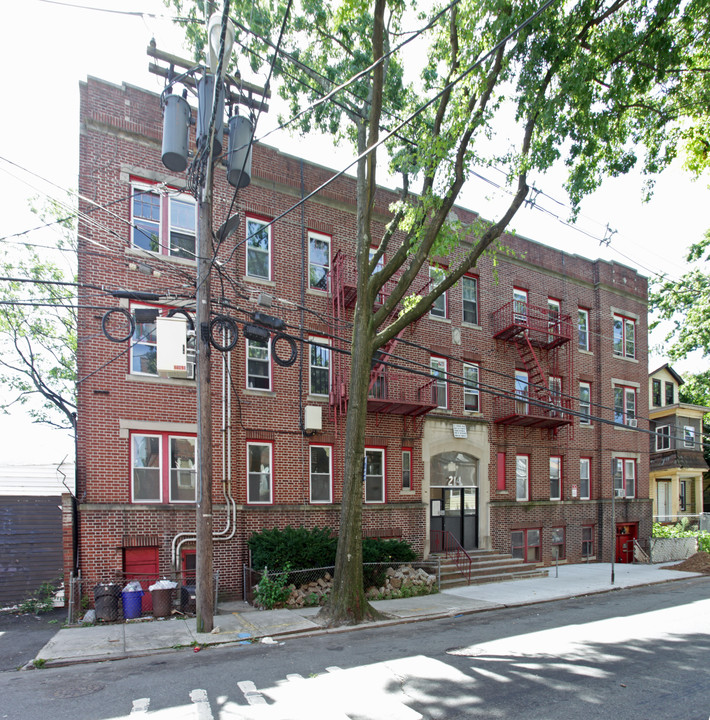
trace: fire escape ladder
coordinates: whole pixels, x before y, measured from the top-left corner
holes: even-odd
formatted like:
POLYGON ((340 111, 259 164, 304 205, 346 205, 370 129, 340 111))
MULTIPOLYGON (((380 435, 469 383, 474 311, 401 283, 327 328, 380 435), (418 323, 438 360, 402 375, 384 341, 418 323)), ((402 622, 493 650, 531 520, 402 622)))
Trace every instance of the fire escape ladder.
POLYGON ((521 359, 528 373, 529 383, 535 396, 544 402, 549 403, 551 399, 549 391, 547 387, 547 382, 538 358, 533 346, 530 341, 528 333, 523 333, 515 344, 521 359))

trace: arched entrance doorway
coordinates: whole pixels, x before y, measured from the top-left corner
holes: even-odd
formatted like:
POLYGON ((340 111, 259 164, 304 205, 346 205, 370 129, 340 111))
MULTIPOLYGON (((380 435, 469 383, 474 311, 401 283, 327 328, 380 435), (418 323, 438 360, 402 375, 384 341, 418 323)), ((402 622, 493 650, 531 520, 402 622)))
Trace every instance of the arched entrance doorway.
POLYGON ((431 552, 439 551, 444 533, 449 532, 466 550, 478 548, 478 459, 466 453, 455 451, 448 451, 436 455, 430 459, 430 514, 431 552))

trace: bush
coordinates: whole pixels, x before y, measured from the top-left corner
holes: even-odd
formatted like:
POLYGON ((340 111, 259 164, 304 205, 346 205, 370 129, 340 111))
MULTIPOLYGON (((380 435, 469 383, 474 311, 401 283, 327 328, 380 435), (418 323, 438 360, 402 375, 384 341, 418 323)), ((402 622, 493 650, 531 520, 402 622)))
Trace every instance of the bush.
POLYGON ((703 531, 699 531, 696 526, 691 526, 688 518, 683 517, 681 521, 674 525, 663 525, 659 523, 653 523, 652 533, 652 537, 657 538, 678 538, 697 537, 698 545, 699 550, 710 553, 710 533, 703 531))
POLYGON ((18 612, 25 613, 39 614, 51 611, 54 606, 54 596, 56 589, 54 585, 50 583, 43 583, 34 596, 23 601, 18 607, 18 612))
MULTIPOLYGON (((252 554, 252 567, 259 568, 266 566, 283 570, 288 564, 291 570, 334 566, 338 539, 329 528, 293 528, 289 526, 282 530, 277 528, 263 530, 252 534, 247 542, 252 554)), ((377 538, 363 538, 363 563, 397 563, 410 562, 416 558, 416 554, 407 542, 398 540, 385 540, 377 538)))
POLYGON ((254 599, 255 603, 267 609, 272 609, 275 607, 284 605, 291 593, 291 588, 287 586, 288 580, 288 572, 289 567, 288 562, 284 568, 284 572, 269 577, 268 572, 268 568, 264 566, 264 572, 255 592, 254 599))

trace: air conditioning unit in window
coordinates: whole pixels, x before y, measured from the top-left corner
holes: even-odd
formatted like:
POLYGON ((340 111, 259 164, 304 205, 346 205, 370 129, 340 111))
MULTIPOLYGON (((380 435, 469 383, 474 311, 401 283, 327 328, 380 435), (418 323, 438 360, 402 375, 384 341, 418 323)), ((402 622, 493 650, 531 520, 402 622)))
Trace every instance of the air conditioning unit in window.
POLYGON ((638 420, 635 418, 627 418, 626 421, 626 426, 636 428, 638 424, 638 420))
POLYGON ((187 367, 187 371, 186 378, 191 380, 195 380, 196 364, 196 354, 194 349, 188 348, 186 353, 187 367))

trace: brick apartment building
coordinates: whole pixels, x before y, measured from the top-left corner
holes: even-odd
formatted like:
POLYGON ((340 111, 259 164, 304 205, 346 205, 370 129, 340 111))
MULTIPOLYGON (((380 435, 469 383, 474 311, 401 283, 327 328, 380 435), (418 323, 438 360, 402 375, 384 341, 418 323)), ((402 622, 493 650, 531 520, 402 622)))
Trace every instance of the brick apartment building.
MULTIPOLYGON (((619 560, 630 560, 628 539, 650 535, 649 446, 647 435, 634 431, 648 414, 646 279, 624 266, 570 255, 518 237, 503 238, 513 254, 498 254, 497 275, 488 256, 390 349, 394 367, 376 366, 372 377, 363 500, 363 533, 407 539, 423 557, 435 550, 443 532, 450 532, 467 548, 497 549, 533 563, 611 559, 611 486, 618 487, 615 523, 619 560)), ((79 247, 80 310, 79 317, 78 534, 80 570, 89 583, 121 573, 164 573, 188 565, 194 551, 195 509, 196 387, 188 366, 168 374, 156 365, 157 326, 176 329, 188 345, 195 290, 195 212, 193 199, 183 191, 186 177, 171 175, 161 163, 162 112, 156 94, 91 78, 81 85, 80 192, 82 196, 79 247), (130 315, 136 324, 131 338, 115 328, 130 315)), ((338 527, 343 473, 343 439, 348 377, 349 319, 355 295, 352 273, 355 234, 354 179, 345 176, 272 225, 266 224, 331 176, 332 171, 259 144, 254 148, 251 185, 238 194, 239 230, 220 247, 212 283, 214 311, 235 318, 240 330, 236 347, 226 352, 213 349, 211 367, 213 422, 215 564, 222 593, 240 595, 247 539, 254 530, 289 525, 338 527), (292 365, 290 341, 265 342, 244 336, 243 328, 256 310, 282 318, 298 352, 292 365)), ((218 165, 215 183, 215 227, 224 222, 233 193, 218 165)), ((375 238, 384 228, 395 192, 378 190, 375 238)), ((447 266, 445 257, 421 279, 422 288, 447 266)), ((459 207, 455 212, 464 224, 474 222, 476 214, 459 207)), ((64 550, 71 552, 71 530, 67 515, 64 550)))

